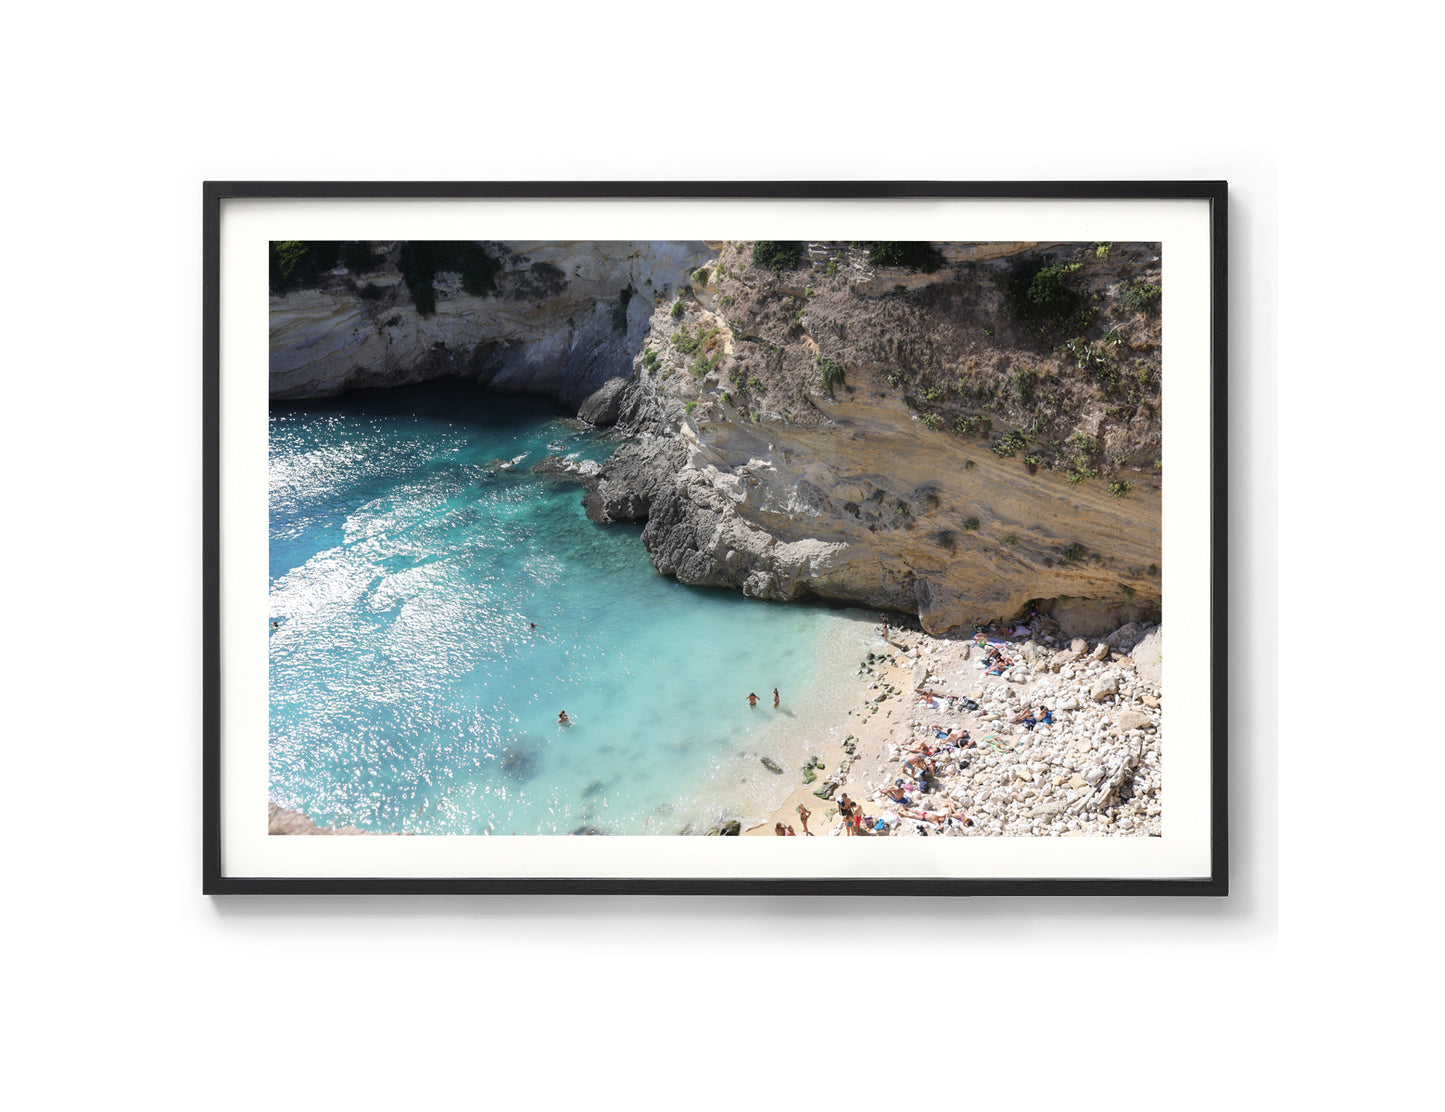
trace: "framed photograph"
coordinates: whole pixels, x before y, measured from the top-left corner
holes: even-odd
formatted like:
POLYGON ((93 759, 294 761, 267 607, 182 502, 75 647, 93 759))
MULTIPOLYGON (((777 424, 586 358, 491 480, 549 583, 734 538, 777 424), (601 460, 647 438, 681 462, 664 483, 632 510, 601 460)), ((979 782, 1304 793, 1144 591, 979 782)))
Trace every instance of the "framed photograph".
POLYGON ((931 895, 1227 895, 1225 604, 1227 185, 1225 182, 401 183, 210 182, 204 186, 204 889, 205 893, 643 893, 931 895))

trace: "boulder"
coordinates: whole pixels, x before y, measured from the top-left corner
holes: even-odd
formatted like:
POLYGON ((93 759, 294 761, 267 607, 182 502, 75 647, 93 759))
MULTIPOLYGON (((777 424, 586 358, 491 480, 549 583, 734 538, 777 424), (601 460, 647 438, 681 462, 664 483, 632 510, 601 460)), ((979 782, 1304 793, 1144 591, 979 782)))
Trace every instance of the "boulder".
POLYGON ((1117 731, 1121 733, 1133 730, 1147 730, 1153 728, 1153 721, 1148 715, 1138 711, 1125 711, 1116 718, 1114 723, 1117 731))
POLYGON ((730 820, 718 826, 715 826, 708 830, 707 836, 740 836, 741 832, 741 825, 739 820, 730 820))
POLYGON ((1125 654, 1130 653, 1137 644, 1146 636, 1151 627, 1139 622, 1131 622, 1117 629, 1104 640, 1111 650, 1125 654))
POLYGON ((615 376, 581 402, 577 415, 580 419, 598 426, 611 426, 617 422, 622 393, 627 384, 626 380, 615 376))
POLYGON ((1139 680, 1156 687, 1160 684, 1162 675, 1162 627, 1157 627, 1136 644, 1131 653, 1139 680))
POLYGON ((1092 687, 1090 693, 1091 699, 1096 702, 1104 701, 1119 692, 1121 681, 1121 673, 1116 670, 1110 670, 1099 677, 1092 687))
POLYGON ((765 756, 761 758, 761 762, 768 770, 780 775, 783 771, 782 767, 769 757, 765 756))

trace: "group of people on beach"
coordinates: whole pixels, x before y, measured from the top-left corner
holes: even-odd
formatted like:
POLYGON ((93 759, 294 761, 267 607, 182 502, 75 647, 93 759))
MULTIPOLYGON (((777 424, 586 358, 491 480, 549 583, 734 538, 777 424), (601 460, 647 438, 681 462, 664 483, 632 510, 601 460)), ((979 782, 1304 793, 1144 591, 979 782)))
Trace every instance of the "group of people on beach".
POLYGON ((971 827, 973 823, 962 810, 949 803, 943 811, 931 811, 910 806, 911 798, 903 789, 904 781, 898 780, 886 795, 898 805, 892 811, 885 811, 876 816, 866 814, 862 804, 852 800, 845 792, 838 798, 838 806, 843 831, 849 836, 889 834, 900 827, 905 819, 939 828, 950 827, 971 827))
MULTIPOLYGON (((974 822, 955 804, 946 800, 936 810, 922 806, 924 798, 937 790, 942 763, 953 760, 960 771, 970 767, 970 750, 977 750, 979 744, 962 724, 933 726, 933 740, 901 748, 903 759, 901 771, 906 774, 880 790, 878 800, 891 808, 874 817, 866 814, 863 807, 843 792, 836 800, 844 834, 890 834, 911 820, 921 833, 972 827, 974 822)), ((985 675, 1001 675, 1014 661, 995 643, 991 643, 988 630, 979 630, 973 639, 985 675)), ((972 712, 979 707, 973 700, 921 688, 917 703, 952 712, 957 704, 972 712)), ((1037 726, 1054 724, 1053 712, 1043 705, 1027 707, 1011 721, 1031 731, 1037 726)), ((1029 628, 1019 622, 995 632, 1005 637, 1028 636, 1029 628)), ((880 616, 886 638, 887 616, 880 616)))

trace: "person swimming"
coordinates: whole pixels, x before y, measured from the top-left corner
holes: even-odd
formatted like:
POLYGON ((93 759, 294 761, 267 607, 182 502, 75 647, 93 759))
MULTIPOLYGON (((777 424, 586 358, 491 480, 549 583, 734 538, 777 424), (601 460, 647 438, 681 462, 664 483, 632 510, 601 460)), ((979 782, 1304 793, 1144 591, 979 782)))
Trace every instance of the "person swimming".
POLYGON ((557 725, 561 726, 568 726, 572 724, 565 710, 560 712, 557 725))

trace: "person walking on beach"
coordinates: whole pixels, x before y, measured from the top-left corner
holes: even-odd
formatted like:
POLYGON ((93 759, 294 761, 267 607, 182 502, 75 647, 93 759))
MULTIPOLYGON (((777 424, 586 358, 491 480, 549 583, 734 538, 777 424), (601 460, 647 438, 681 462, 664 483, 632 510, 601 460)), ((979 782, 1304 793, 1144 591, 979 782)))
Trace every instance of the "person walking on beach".
POLYGON ((880 614, 880 618, 882 634, 882 638, 885 643, 888 643, 888 624, 886 614, 880 614))
POLYGON ((775 709, 778 709, 780 705, 780 700, 778 690, 775 686, 773 690, 773 705, 775 709))
POLYGON ((758 696, 754 693, 749 693, 748 699, 750 706, 755 708, 757 702, 758 696))
POLYGON ((811 813, 802 802, 797 805, 797 813, 799 814, 804 835, 807 836, 813 836, 811 831, 808 830, 808 821, 811 816, 811 813))

